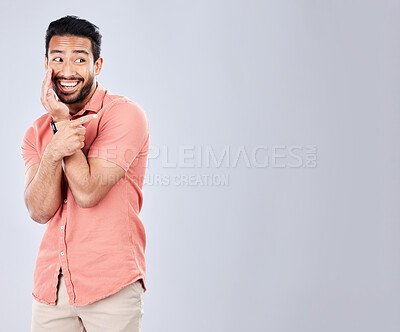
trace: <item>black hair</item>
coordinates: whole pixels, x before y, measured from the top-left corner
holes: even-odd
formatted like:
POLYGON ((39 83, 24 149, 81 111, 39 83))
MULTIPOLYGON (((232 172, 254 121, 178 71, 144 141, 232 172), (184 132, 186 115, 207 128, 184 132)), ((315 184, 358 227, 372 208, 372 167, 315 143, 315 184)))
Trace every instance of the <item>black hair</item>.
POLYGON ((101 43, 101 39, 102 37, 97 26, 90 22, 84 19, 82 19, 76 16, 69 15, 61 18, 50 23, 48 27, 46 32, 45 43, 45 53, 48 58, 48 50, 50 41, 53 36, 66 36, 70 35, 89 38, 91 41, 93 57, 94 57, 94 62, 100 57, 101 43))

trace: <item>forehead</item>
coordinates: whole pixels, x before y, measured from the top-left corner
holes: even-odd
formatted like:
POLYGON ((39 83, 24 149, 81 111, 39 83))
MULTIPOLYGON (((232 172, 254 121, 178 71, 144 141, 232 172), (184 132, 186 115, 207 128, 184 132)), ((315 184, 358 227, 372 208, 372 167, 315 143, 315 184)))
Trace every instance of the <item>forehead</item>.
POLYGON ((52 50, 73 51, 74 50, 84 50, 91 54, 92 54, 91 41, 88 37, 72 36, 56 36, 51 37, 49 44, 49 52, 52 50))

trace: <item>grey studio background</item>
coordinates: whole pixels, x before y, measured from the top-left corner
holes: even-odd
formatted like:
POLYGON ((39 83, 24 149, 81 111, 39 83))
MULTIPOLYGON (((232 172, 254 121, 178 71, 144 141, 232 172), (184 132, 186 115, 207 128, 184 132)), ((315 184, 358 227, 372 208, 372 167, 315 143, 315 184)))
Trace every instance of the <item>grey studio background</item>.
POLYGON ((141 216, 147 235, 146 251, 148 290, 144 295, 143 331, 207 332, 275 332, 400 331, 399 207, 400 179, 399 128, 400 30, 398 1, 154 1, 32 2, 3 0, 0 5, 1 131, 2 150, 0 203, 2 227, 0 242, 1 331, 30 331, 33 270, 40 241, 46 227, 30 220, 23 199, 24 168, 20 152, 22 136, 30 124, 44 112, 39 100, 44 71, 44 33, 50 21, 68 14, 78 15, 99 25, 103 37, 103 70, 98 79, 107 89, 135 100, 145 109, 150 122, 151 149, 141 216))

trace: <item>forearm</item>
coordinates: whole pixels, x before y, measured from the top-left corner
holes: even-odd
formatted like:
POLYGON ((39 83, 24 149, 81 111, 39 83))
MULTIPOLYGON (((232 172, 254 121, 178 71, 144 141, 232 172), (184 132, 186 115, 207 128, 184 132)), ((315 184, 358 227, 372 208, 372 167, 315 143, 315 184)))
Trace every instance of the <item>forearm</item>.
POLYGON ((92 199, 93 195, 96 191, 90 170, 90 165, 89 165, 86 157, 82 151, 78 149, 73 155, 64 157, 65 174, 70 188, 77 205, 83 208, 92 205, 92 199))
POLYGON ((62 161, 60 160, 56 161, 49 148, 46 148, 35 175, 32 180, 26 188, 24 195, 25 203, 32 219, 40 223, 45 223, 55 214, 61 203, 61 190, 62 168, 62 161))
POLYGON ((81 150, 68 157, 64 157, 65 173, 73 196, 78 206, 82 208, 89 208, 94 206, 102 200, 108 192, 125 174, 125 170, 116 164, 101 158, 92 158, 88 160, 81 150))
MULTIPOLYGON (((60 173, 60 179, 61 181, 62 160, 64 160, 64 172, 68 181, 68 185, 78 206, 81 199, 81 197, 86 198, 85 195, 91 192, 92 188, 90 178, 90 171, 88 163, 85 156, 81 150, 84 146, 84 139, 85 129, 82 125, 96 117, 98 115, 87 115, 74 120, 64 122, 56 125, 58 130, 49 144, 46 149, 52 158, 53 163, 51 163, 53 167, 57 163, 60 173)), ((53 173, 58 168, 53 168, 53 173)), ((61 201, 60 194, 59 196, 58 196, 61 201)))

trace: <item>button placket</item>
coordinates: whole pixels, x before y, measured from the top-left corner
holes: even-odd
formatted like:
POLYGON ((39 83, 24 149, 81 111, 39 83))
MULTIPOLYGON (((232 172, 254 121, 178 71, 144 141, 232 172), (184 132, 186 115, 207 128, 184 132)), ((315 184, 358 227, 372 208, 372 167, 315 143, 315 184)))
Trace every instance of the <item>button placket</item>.
MULTIPOLYGON (((66 222, 67 222, 66 211, 63 211, 63 214, 61 220, 63 224, 60 226, 59 245, 60 259, 62 263, 62 266, 64 278, 67 290, 67 293, 71 295, 72 292, 72 296, 74 302, 75 300, 75 295, 71 283, 68 279, 68 266, 66 252, 65 232, 66 222)), ((65 197, 63 201, 65 205, 67 202, 67 198, 66 199, 65 197)), ((63 208, 67 209, 67 205, 63 208)))

